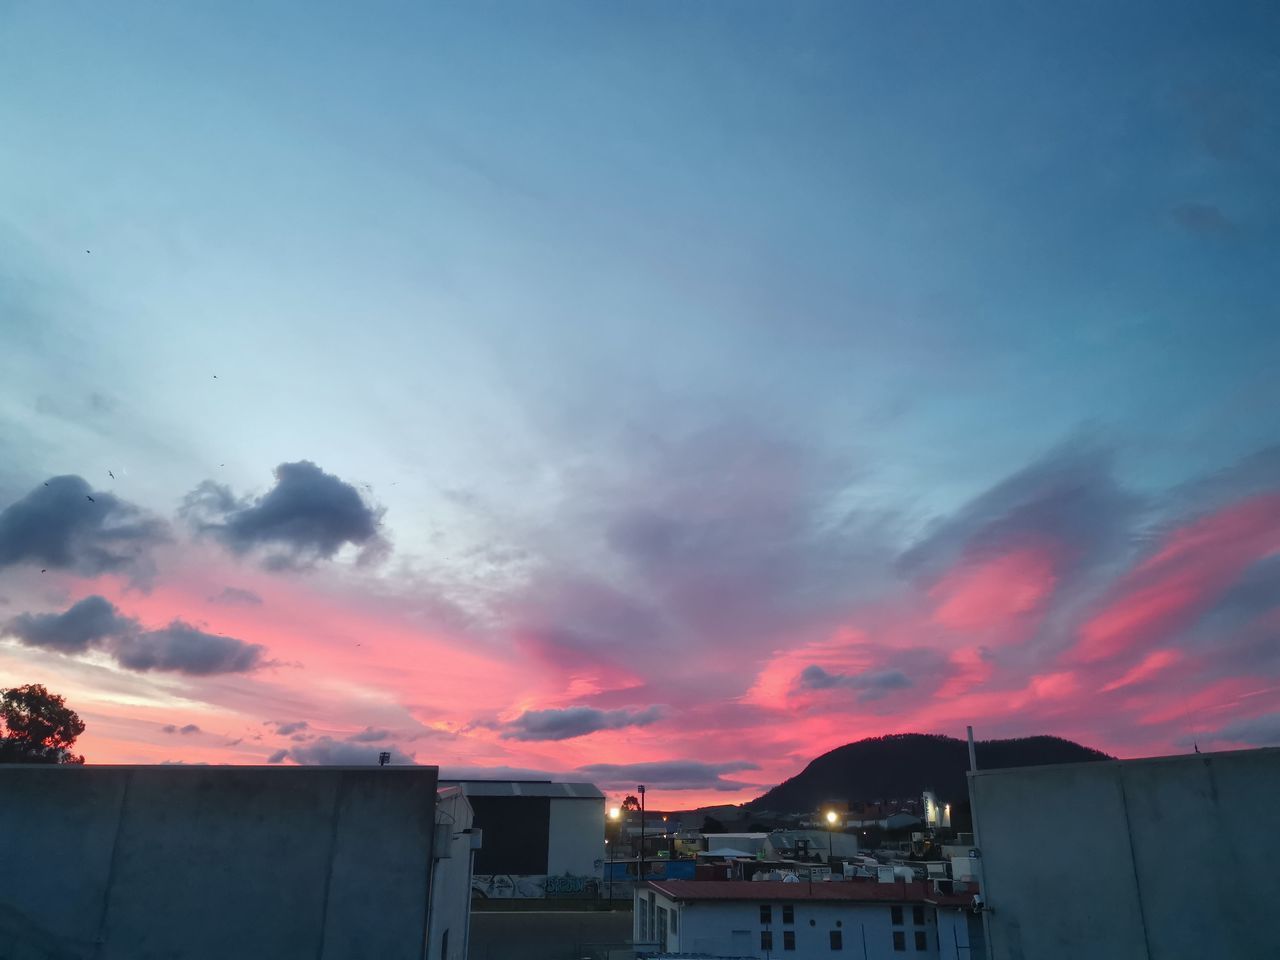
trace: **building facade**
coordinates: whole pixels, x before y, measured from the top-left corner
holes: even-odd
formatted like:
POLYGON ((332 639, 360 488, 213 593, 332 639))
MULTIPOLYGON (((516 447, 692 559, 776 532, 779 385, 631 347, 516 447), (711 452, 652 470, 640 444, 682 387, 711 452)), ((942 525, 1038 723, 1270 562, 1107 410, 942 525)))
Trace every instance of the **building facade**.
POLYGON ((667 955, 794 960, 829 960, 846 956, 860 960, 889 960, 898 956, 969 958, 970 896, 939 893, 925 884, 854 882, 708 881, 669 881, 647 883, 636 892, 633 934, 638 954, 660 957, 667 955))

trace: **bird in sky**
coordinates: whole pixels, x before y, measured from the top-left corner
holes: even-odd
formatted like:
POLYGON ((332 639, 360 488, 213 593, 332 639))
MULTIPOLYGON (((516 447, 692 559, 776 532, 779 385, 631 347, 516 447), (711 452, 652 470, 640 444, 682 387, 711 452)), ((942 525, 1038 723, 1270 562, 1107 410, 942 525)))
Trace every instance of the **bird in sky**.
POLYGON ((96 502, 92 496, 86 494, 86 498, 91 502, 96 502))
POLYGON ((41 572, 42 574, 47 572, 48 571, 44 568, 42 568, 41 572))
POLYGON ((113 472, 109 470, 108 472, 109 476, 111 479, 115 479, 114 476, 113 472))

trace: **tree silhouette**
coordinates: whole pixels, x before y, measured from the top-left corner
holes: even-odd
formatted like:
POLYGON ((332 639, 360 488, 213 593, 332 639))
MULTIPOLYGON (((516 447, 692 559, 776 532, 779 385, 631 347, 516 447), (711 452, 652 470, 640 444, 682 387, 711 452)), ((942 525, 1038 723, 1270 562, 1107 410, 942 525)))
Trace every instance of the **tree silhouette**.
POLYGON ((638 811, 640 808, 640 803, 637 797, 633 795, 627 795, 624 799, 621 806, 623 810, 638 811))
POLYGON ((63 697, 49 692, 44 686, 36 683, 0 691, 0 763, 84 764, 84 757, 72 754, 71 749, 77 738, 85 729, 85 724, 74 711, 67 707, 63 697))

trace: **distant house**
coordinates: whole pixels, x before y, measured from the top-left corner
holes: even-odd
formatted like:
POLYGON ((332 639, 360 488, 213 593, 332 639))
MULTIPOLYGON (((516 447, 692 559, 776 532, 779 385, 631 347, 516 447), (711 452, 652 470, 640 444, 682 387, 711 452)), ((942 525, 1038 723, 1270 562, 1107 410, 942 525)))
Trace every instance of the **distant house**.
POLYGON ((766 859, 811 861, 826 862, 830 857, 838 860, 856 857, 859 853, 858 837, 838 830, 778 830, 768 835, 764 847, 766 859))
POLYGON ((673 881, 649 882, 636 891, 633 934, 638 957, 691 956, 714 958, 781 958, 807 960, 845 955, 866 960, 891 960, 904 952, 917 957, 970 957, 970 930, 978 918, 969 910, 973 894, 944 894, 923 883, 740 881, 673 881))

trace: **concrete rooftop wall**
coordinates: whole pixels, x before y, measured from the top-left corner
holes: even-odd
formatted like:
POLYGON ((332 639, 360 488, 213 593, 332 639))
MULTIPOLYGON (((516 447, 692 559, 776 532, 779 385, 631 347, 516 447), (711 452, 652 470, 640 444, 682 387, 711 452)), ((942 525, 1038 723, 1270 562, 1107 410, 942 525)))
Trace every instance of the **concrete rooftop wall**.
POLYGON ((6 879, 0 886, 0 960, 213 960, 265 958, 320 960, 365 957, 420 960, 426 916, 437 778, 435 768, 163 767, 49 767, 0 765, 0 859, 6 879))
POLYGON ((1280 875, 1274 866, 1280 854, 1272 813, 1280 793, 1280 749, 980 772, 969 779, 976 812, 993 960, 1112 960, 1193 960, 1214 956, 1245 960, 1280 957, 1280 930, 1271 912, 1280 902, 1280 875))

